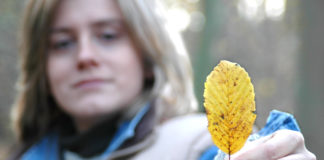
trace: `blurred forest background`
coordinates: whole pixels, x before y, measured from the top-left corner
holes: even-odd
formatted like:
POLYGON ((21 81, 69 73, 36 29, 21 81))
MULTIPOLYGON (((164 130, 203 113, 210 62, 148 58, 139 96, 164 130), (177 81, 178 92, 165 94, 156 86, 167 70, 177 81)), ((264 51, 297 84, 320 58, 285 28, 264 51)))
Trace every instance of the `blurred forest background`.
MULTIPOLYGON (((169 7, 167 12, 171 24, 182 32, 193 62, 195 75, 195 89, 201 108, 203 101, 203 84, 207 75, 220 60, 224 59, 236 62, 247 69, 255 87, 257 112, 258 113, 257 124, 259 128, 263 126, 270 111, 276 109, 292 113, 299 123, 306 140, 307 147, 316 154, 318 159, 324 159, 324 153, 320 151, 324 148, 324 109, 323 105, 324 95, 324 12, 324 1, 320 0, 305 1, 301 0, 164 0, 169 7)), ((10 112, 15 94, 15 82, 17 78, 18 69, 17 65, 18 41, 18 35, 20 28, 20 20, 24 1, 18 0, 0 0, 0 156, 5 153, 14 140, 14 136, 10 124, 10 112)))

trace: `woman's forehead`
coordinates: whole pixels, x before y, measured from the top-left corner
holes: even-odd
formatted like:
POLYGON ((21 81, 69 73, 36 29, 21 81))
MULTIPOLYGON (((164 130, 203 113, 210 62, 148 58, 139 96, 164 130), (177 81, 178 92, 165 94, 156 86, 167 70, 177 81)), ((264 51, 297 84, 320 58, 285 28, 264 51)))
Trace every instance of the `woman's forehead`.
MULTIPOLYGON (((87 25, 89 28, 96 29, 104 29, 108 27, 118 29, 125 29, 125 25, 123 21, 124 20, 118 19, 97 19, 96 21, 92 21, 87 25)), ((69 24, 65 25, 55 25, 50 29, 50 33, 52 34, 59 33, 70 33, 72 29, 73 31, 75 27, 76 28, 80 27, 79 26, 75 26, 72 22, 69 26, 69 24)))
POLYGON ((89 24, 89 23, 97 25, 103 25, 116 23, 118 21, 122 21, 123 18, 120 10, 117 4, 114 0, 90 0, 92 1, 86 0, 65 0, 60 3, 57 9, 53 25, 56 27, 72 25, 72 24, 77 25, 81 25, 85 23, 89 24))

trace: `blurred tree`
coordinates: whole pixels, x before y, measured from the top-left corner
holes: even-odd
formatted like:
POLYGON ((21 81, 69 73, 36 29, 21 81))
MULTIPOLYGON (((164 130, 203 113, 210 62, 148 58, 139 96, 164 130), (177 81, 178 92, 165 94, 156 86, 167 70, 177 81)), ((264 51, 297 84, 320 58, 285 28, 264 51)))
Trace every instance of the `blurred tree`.
POLYGON ((0 155, 4 155, 3 153, 12 142, 13 140, 13 135, 10 131, 10 119, 9 121, 10 113, 10 107, 13 101, 14 97, 14 88, 15 82, 17 78, 17 53, 18 49, 17 44, 17 33, 19 20, 20 10, 21 12, 22 1, 16 0, 1 0, 0 3, 0 83, 0 135, 1 139, 0 144, 0 155))
POLYGON ((203 100, 204 83, 206 79, 207 76, 212 69, 214 65, 212 60, 211 60, 209 56, 213 54, 211 49, 210 49, 212 44, 211 41, 213 41, 213 37, 217 34, 219 26, 218 25, 219 20, 218 17, 213 16, 218 14, 220 8, 217 4, 219 0, 207 0, 202 2, 202 9, 206 18, 206 22, 204 26, 205 27, 202 33, 201 34, 201 38, 199 46, 197 50, 195 51, 198 53, 193 54, 193 61, 195 80, 195 89, 196 95, 200 106, 202 110, 203 108, 203 104, 204 98, 203 100))
POLYGON ((324 159, 324 153, 321 151, 324 147, 324 141, 323 137, 324 133, 324 128, 323 124, 324 120, 324 72, 324 32, 324 1, 320 0, 315 0, 313 1, 301 1, 300 9, 301 19, 301 25, 300 29, 301 37, 301 47, 299 59, 300 64, 299 69, 299 75, 298 80, 299 84, 298 101, 298 116, 301 127, 310 150, 314 152, 317 156, 317 159, 324 159))

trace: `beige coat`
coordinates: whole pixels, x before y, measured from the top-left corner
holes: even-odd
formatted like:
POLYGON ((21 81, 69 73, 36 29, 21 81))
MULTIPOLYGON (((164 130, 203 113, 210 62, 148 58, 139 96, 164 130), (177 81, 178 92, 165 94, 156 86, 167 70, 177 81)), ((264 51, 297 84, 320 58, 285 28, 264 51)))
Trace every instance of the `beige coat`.
POLYGON ((167 121, 156 128, 154 132, 142 142, 131 147, 117 151, 112 154, 111 159, 121 159, 144 160, 197 160, 200 156, 206 149, 212 145, 211 137, 207 129, 207 117, 203 114, 193 114, 189 115, 177 117, 167 121))

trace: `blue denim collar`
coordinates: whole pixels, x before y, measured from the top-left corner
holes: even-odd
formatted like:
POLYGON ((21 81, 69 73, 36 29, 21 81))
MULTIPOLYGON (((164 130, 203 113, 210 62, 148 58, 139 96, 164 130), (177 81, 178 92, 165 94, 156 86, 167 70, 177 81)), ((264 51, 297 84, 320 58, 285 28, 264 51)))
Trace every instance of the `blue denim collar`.
MULTIPOLYGON (((145 114, 147 113, 150 107, 150 103, 147 103, 135 116, 132 120, 123 122, 120 126, 110 144, 106 150, 100 155, 93 158, 99 160, 108 159, 112 152, 113 152, 119 148, 125 141, 134 136, 136 127, 145 114)), ((59 159, 59 155, 58 136, 56 132, 52 132, 47 135, 25 152, 21 158, 23 160, 45 160, 43 159, 50 160, 57 160, 59 159)), ((72 154, 73 157, 82 159, 83 158, 77 156, 72 154)))

